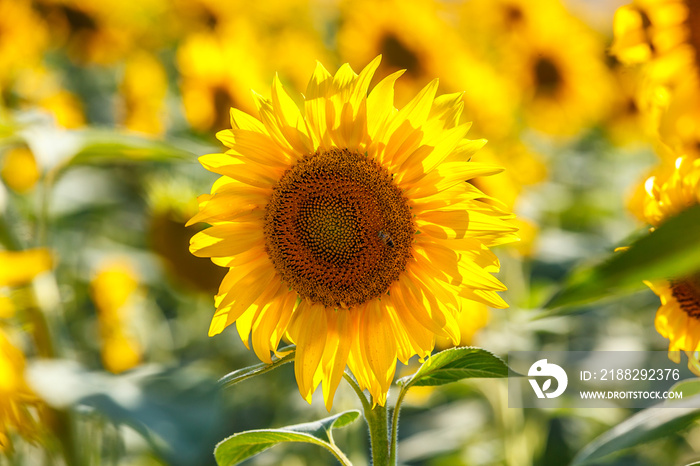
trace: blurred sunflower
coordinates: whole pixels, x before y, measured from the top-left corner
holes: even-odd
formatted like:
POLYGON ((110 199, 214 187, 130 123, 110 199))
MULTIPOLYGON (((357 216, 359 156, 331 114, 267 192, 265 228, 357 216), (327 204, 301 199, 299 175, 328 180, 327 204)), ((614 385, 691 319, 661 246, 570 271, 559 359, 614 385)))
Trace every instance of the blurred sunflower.
POLYGON ((87 63, 105 65, 114 63, 126 56, 128 52, 136 48, 155 48, 161 44, 161 36, 166 36, 168 22, 163 22, 161 17, 167 4, 161 0, 141 0, 137 2, 125 2, 118 0, 105 0, 98 2, 88 2, 80 0, 34 0, 33 5, 47 24, 51 39, 51 45, 66 52, 72 60, 81 64, 87 63))
POLYGON ((378 54, 382 54, 383 60, 379 70, 382 75, 405 69, 404 79, 396 83, 396 97, 399 102, 405 102, 425 85, 434 75, 442 76, 442 83, 449 92, 461 91, 465 106, 465 113, 470 120, 479 122, 480 135, 491 138, 508 134, 514 124, 517 94, 511 83, 487 64, 470 53, 452 25, 445 21, 441 3, 421 0, 348 0, 342 4, 343 12, 338 34, 338 47, 341 58, 356 66, 366 63, 378 54))
POLYGON ((5 184, 13 190, 20 193, 25 193, 34 188, 41 175, 36 159, 29 148, 25 146, 21 146, 10 149, 3 154, 0 170, 0 174, 5 184))
POLYGON ((661 140, 672 148, 674 152, 696 157, 700 156, 700 109, 700 3, 687 0, 636 0, 616 10, 614 26, 615 40, 611 51, 624 63, 631 64, 644 63, 643 71, 646 79, 652 83, 649 87, 658 89, 655 93, 665 93, 666 97, 653 107, 653 115, 661 140))
POLYGON ((459 20, 459 29, 464 32, 462 36, 471 48, 479 50, 487 58, 498 60, 493 54, 500 55, 514 42, 527 40, 528 30, 537 25, 541 18, 560 20, 566 17, 566 12, 560 0, 471 0, 467 2, 453 2, 457 10, 456 14, 459 20))
POLYGON ((17 0, 0 0, 0 44, 0 85, 13 78, 17 68, 29 66, 39 61, 42 53, 47 43, 47 35, 45 26, 33 10, 29 1, 17 0))
POLYGON ((603 61, 604 55, 603 42, 594 32, 588 29, 575 18, 568 15, 557 15, 553 18, 542 17, 503 53, 504 59, 500 69, 521 87, 523 111, 527 123, 538 130, 554 134, 574 134, 602 118, 611 97, 611 79, 603 61))
POLYGON ((112 260, 101 265, 91 282, 91 294, 98 312, 98 320, 101 339, 101 352, 102 360, 106 369, 114 373, 120 373, 136 366, 141 362, 143 350, 142 346, 127 324, 131 319, 131 315, 133 311, 133 300, 139 289, 138 277, 133 267, 125 260, 112 260))
POLYGON ((165 101, 168 85, 166 73, 161 63, 153 55, 143 52, 133 54, 127 60, 120 89, 123 100, 123 123, 128 129, 151 134, 161 134, 165 128, 165 101))
POLYGON ((39 274, 48 270, 52 267, 52 259, 48 250, 41 248, 19 251, 0 251, 0 287, 10 287, 19 286, 28 283, 39 274))
MULTIPOLYGON (((31 440, 35 438, 39 429, 39 425, 30 412, 31 408, 38 406, 39 400, 28 387, 24 379, 25 360, 22 351, 13 344, 4 328, 0 325, 0 453, 12 451, 13 446, 9 435, 10 431, 15 431, 24 437, 31 440)), ((21 251, 0 251, 0 289, 25 285, 29 283, 38 275, 52 268, 52 259, 50 253, 45 249, 32 249, 21 251)), ((9 317, 15 310, 4 308, 2 317, 9 317)), ((8 300, 3 300, 3 308, 14 305, 8 300)))
MULTIPOLYGON (((697 353, 700 349, 700 275, 696 274, 691 276, 646 284, 659 296, 661 303, 656 315, 655 324, 657 330, 661 335, 669 340, 669 357, 679 363, 679 351, 687 351, 689 358, 689 368, 700 375, 700 366, 697 353)), ((691 206, 700 203, 700 160, 692 160, 686 157, 679 157, 676 161, 674 169, 667 178, 650 177, 645 184, 647 195, 644 205, 644 218, 655 228, 672 216, 691 206)))
POLYGON ((78 97, 65 89, 65 84, 57 72, 41 65, 23 68, 11 90, 15 98, 14 107, 19 109, 30 110, 39 107, 51 114, 59 126, 69 129, 77 128, 85 124, 85 119, 83 105, 78 97))
POLYGON ((642 82, 639 70, 629 67, 625 67, 619 62, 615 61, 612 65, 612 71, 614 89, 605 122, 604 127, 609 139, 616 145, 629 145, 646 141, 651 134, 655 134, 658 123, 649 107, 648 96, 643 94, 650 92, 642 82))
POLYGON ((215 293, 226 271, 208 260, 194 256, 188 252, 189 240, 194 234, 202 229, 200 225, 185 226, 186 221, 197 212, 196 192, 191 183, 191 176, 178 178, 177 176, 165 177, 161 175, 148 180, 146 184, 148 194, 149 216, 148 236, 150 248, 157 254, 166 270, 168 276, 172 278, 177 288, 184 287, 199 290, 208 294, 215 293))
POLYGON ((666 104, 659 113, 658 120, 658 136, 666 144, 670 146, 675 153, 682 153, 695 158, 700 157, 700 78, 690 76, 676 86, 670 95, 666 104))
POLYGON ((15 430, 25 438, 33 439, 38 428, 37 423, 29 409, 38 403, 37 397, 31 392, 24 379, 24 371, 25 363, 24 356, 20 350, 11 343, 4 331, 0 327, 0 453, 11 452, 13 447, 9 434, 11 430, 15 430))
POLYGON ((229 125, 229 108, 234 106, 253 112, 254 105, 248 91, 261 83, 260 56, 252 44, 257 44, 254 32, 249 24, 241 18, 240 24, 231 24, 229 28, 217 34, 204 32, 189 35, 177 51, 177 64, 182 77, 181 84, 182 99, 186 116, 191 126, 197 130, 208 131, 229 125))
POLYGON ((319 62, 305 93, 303 115, 276 77, 272 85, 271 101, 255 94, 258 119, 232 108, 232 128, 216 135, 229 149, 226 153, 201 156, 200 163, 220 176, 209 195, 199 196, 200 210, 188 223, 205 222, 213 225, 192 237, 190 251, 228 269, 215 300, 217 308, 208 333, 215 336, 233 322, 246 346, 252 333, 253 351, 266 363, 285 334, 296 344, 295 373, 301 394, 308 402, 320 382, 328 408, 347 364, 362 388, 369 390, 375 403, 384 404, 395 372, 397 358, 405 364, 413 356, 428 357, 438 336, 448 337, 455 343, 460 340, 458 313, 471 300, 497 307, 508 306, 496 293, 506 288, 489 273, 499 271, 499 261, 488 247, 517 240, 516 229, 507 222, 512 216, 496 201, 484 202, 485 196, 465 180, 500 172, 500 168, 468 160, 485 142, 464 139, 471 124, 461 122, 460 93, 436 97, 437 79, 431 82, 401 110, 394 109, 393 86, 401 71, 384 78, 366 95, 380 60, 378 56, 357 76, 347 63, 332 77, 319 62))
POLYGON ((700 61, 700 4, 694 0, 635 0, 630 4, 620 7, 616 12, 614 20, 614 41, 611 51, 625 64, 652 62, 649 72, 658 80, 682 82, 692 74, 697 78, 700 61))

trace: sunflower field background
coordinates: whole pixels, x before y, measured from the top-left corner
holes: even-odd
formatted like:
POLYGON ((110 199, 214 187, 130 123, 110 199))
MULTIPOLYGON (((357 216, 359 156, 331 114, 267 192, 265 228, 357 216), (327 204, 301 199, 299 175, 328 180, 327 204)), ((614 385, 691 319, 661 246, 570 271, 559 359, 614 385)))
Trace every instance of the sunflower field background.
MULTIPOLYGON (((317 61, 333 72, 346 62, 358 72, 380 54, 382 58, 374 82, 398 70, 407 70, 395 85, 395 104, 399 109, 434 78, 439 78, 438 95, 460 92, 472 139, 489 140, 470 160, 504 167, 504 172, 469 182, 513 211, 520 241, 496 247, 507 310, 475 302, 460 311, 461 346, 476 345, 505 359, 509 351, 566 350, 667 351, 679 364, 696 364, 700 343, 700 214, 693 207, 700 199, 700 4, 694 0, 283 0, 279 1, 143 0, 136 2, 65 0, 0 0, 0 465, 216 465, 213 449, 220 440, 241 431, 284 427, 362 408, 350 386, 341 382, 329 415, 320 394, 309 404, 299 395, 293 366, 287 365, 224 389, 217 381, 227 373, 261 363, 231 326, 215 338, 206 335, 215 310, 214 297, 227 270, 189 252, 190 239, 207 225, 185 225, 198 211, 197 195, 209 191, 217 176, 201 168, 196 158, 222 150, 215 133, 231 128, 230 107, 257 115, 252 89, 268 98, 275 75, 292 97, 304 93, 317 61)), ((700 404, 658 420, 648 412, 621 408, 509 409, 506 379, 466 379, 440 387, 413 387, 404 398, 398 442, 399 465, 687 465, 700 460, 700 404)), ((285 443, 250 459, 246 465, 337 465, 336 458, 312 445, 285 443)), ((359 420, 333 433, 352 465, 370 465, 368 428, 359 420)), ((415 372, 420 364, 416 358, 397 367, 397 379, 415 372)), ((454 346, 449 340, 437 338, 436 351, 454 346)))

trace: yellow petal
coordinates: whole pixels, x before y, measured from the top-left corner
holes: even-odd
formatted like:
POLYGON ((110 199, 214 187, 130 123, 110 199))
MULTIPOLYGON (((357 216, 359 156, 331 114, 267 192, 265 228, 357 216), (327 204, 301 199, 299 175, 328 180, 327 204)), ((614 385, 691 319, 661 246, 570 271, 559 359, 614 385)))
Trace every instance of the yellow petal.
POLYGON ((297 346, 294 364, 295 368, 295 374, 301 395, 310 404, 312 394, 315 389, 314 378, 322 359, 327 335, 327 324, 324 306, 317 304, 312 305, 302 302, 298 307, 292 318, 289 329, 290 335, 297 346))

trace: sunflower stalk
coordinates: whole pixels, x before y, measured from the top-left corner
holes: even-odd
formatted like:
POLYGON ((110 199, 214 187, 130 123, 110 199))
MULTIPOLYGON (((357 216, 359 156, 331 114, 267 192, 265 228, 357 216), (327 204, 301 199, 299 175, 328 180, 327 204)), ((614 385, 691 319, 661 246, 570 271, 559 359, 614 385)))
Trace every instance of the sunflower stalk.
POLYGON ((377 405, 373 408, 371 402, 367 398, 352 375, 346 371, 343 375, 344 379, 348 382, 362 403, 364 416, 369 428, 371 446, 372 464, 376 466, 396 465, 395 455, 389 452, 388 412, 385 406, 377 405))
POLYGON ((392 465, 389 450, 388 412, 386 407, 378 404, 369 410, 365 410, 364 414, 369 428, 370 434, 372 461, 372 465, 377 466, 387 466, 392 465))
POLYGON ((401 404, 408 390, 404 385, 401 389, 392 413, 392 420, 390 436, 390 451, 389 464, 393 465, 397 464, 397 448, 398 426, 401 404))

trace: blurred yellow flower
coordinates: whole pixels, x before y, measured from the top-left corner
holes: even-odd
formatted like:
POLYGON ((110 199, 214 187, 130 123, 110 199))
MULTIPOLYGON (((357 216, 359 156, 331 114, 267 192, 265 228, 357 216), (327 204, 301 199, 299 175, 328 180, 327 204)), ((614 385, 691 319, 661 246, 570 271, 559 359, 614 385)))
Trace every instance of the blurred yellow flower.
MULTIPOLYGON (((0 326, 0 453, 12 451, 12 444, 9 434, 12 429, 30 440, 34 438, 39 426, 28 409, 38 405, 38 400, 28 387, 24 379, 24 356, 20 350, 12 344, 4 330, 0 326)), ((47 249, 31 249, 23 251, 0 251, 0 288, 21 286, 30 282, 33 278, 52 267, 52 257, 47 249)), ((12 313, 12 303, 3 298, 2 311, 12 313)), ((0 315, 0 317, 9 317, 9 315, 0 315)))
POLYGON ((32 65, 39 61, 47 43, 46 28, 34 11, 30 1, 22 0, 0 0, 0 53, 0 84, 12 80, 17 69, 32 65))
POLYGON ((482 59, 491 62, 500 74, 510 79, 510 84, 517 90, 514 99, 519 100, 527 125, 548 133, 569 135, 596 123, 603 115, 611 96, 610 81, 604 62, 605 55, 603 39, 566 10, 558 0, 474 0, 460 5, 460 29, 465 40, 472 49, 479 51, 482 59))
POLYGON ((206 259, 194 256, 188 252, 189 239, 202 228, 198 225, 185 226, 186 221, 197 212, 196 192, 186 179, 168 178, 160 176, 148 181, 149 226, 148 231, 149 245, 161 260, 170 276, 174 278, 178 286, 184 285, 208 293, 215 293, 226 271, 206 259))
POLYGON ((29 409, 39 401, 28 387, 24 379, 24 369, 25 365, 24 356, 21 351, 10 342, 4 331, 0 327, 0 453, 13 451, 13 447, 9 433, 14 430, 26 438, 31 439, 35 436, 38 426, 29 409))
POLYGON ((648 109, 660 139, 671 148, 673 153, 679 153, 694 157, 700 156, 700 48, 700 3, 688 0, 634 0, 631 4, 618 8, 615 17, 615 40, 612 50, 623 63, 644 63, 643 71, 645 78, 652 84, 646 85, 651 89, 648 109))
POLYGON ((354 66, 360 66, 379 54, 384 58, 379 73, 387 74, 406 69, 402 80, 396 83, 396 95, 398 103, 404 103, 436 75, 441 76, 441 83, 448 92, 462 92, 466 115, 477 124, 475 128, 479 136, 491 137, 509 134, 514 123, 517 95, 511 83, 487 64, 469 52, 451 24, 445 22, 440 2, 420 0, 348 0, 342 3, 343 20, 338 31, 338 47, 341 58, 354 66))
POLYGON ((16 192, 23 193, 27 192, 35 186, 41 175, 38 165, 31 151, 25 146, 10 149, 3 154, 0 170, 0 174, 6 185, 16 192))
POLYGON ((20 251, 0 251, 0 287, 6 286, 11 287, 25 284, 41 273, 50 270, 53 266, 52 256, 48 250, 43 248, 20 251))
POLYGON ((150 134, 162 134, 165 128, 165 99, 168 86, 166 73, 161 63, 153 55, 143 52, 137 52, 127 58, 124 74, 120 89, 123 100, 123 113, 122 122, 128 129, 150 134))
POLYGON ((635 0, 628 5, 621 7, 616 11, 614 23, 614 42, 611 51, 625 64, 650 62, 648 71, 654 78, 663 82, 670 81, 681 82, 689 78, 692 73, 697 79, 700 51, 700 5, 694 0, 635 0))
POLYGON ((60 127, 68 129, 74 129, 85 125, 85 120, 82 103, 75 95, 65 90, 61 89, 40 98, 37 102, 38 105, 52 114, 56 120, 56 122, 60 127))
POLYGON ((693 76, 687 76, 684 81, 680 82, 674 89, 668 100, 667 105, 659 112, 658 121, 658 134, 660 139, 671 148, 673 153, 681 153, 691 157, 700 158, 700 78, 693 76))
MULTIPOLYGON (((646 282, 649 287, 659 296, 661 303, 656 315, 655 324, 657 330, 661 335, 669 340, 669 350, 671 358, 677 361, 680 355, 670 353, 681 351, 687 352, 691 362, 688 366, 697 373, 693 359, 697 364, 697 357, 692 354, 700 350, 700 276, 693 275, 687 277, 654 283, 646 282)), ((644 216, 648 223, 656 227, 672 216, 693 205, 700 203, 700 160, 693 160, 686 157, 679 157, 675 164, 675 170, 666 178, 650 177, 645 184, 647 195, 644 206, 644 216)))
POLYGON ((247 22, 241 19, 239 23, 220 33, 198 33, 188 36, 177 52, 177 63, 182 77, 181 88, 183 103, 187 119, 193 128, 202 131, 210 131, 214 129, 229 126, 229 108, 233 106, 250 111, 254 110, 254 103, 250 96, 249 90, 260 85, 260 54, 256 54, 256 37, 247 22))
POLYGON ((208 333, 215 336, 233 322, 246 346, 252 333, 253 351, 266 363, 284 335, 296 344, 295 373, 301 394, 308 402, 321 381, 327 409, 347 364, 362 388, 369 390, 375 402, 383 405, 395 372, 397 358, 405 364, 414 355, 429 356, 437 336, 449 337, 454 344, 460 340, 459 313, 471 300, 501 308, 508 306, 496 293, 506 288, 490 274, 499 270, 499 263, 488 247, 518 239, 508 213, 497 202, 485 203, 483 194, 463 180, 498 173, 500 168, 468 160, 485 142, 464 139, 471 124, 461 122, 461 94, 448 94, 436 98, 437 80, 431 82, 401 110, 394 109, 393 88, 400 72, 384 78, 366 95, 380 61, 378 56, 357 76, 346 63, 333 77, 319 63, 303 96, 304 114, 275 78, 270 101, 255 94, 258 119, 232 108, 232 128, 216 135, 230 149, 224 154, 203 155, 199 161, 208 169, 221 175, 208 195, 199 196, 200 211, 189 223, 206 222, 213 226, 193 236, 190 251, 229 269, 215 300, 217 308, 208 333))
POLYGON ((91 283, 91 294, 97 309, 102 349, 102 360, 106 369, 114 373, 119 373, 132 368, 139 364, 142 358, 142 346, 129 325, 133 308, 133 302, 139 288, 136 272, 128 262, 123 260, 115 260, 106 263, 101 266, 91 283))
POLYGON ((643 81, 638 69, 623 66, 618 62, 614 62, 612 70, 614 90, 611 96, 611 100, 605 122, 604 127, 609 139, 616 145, 628 145, 648 142, 650 136, 656 133, 658 125, 658 114, 651 106, 648 84, 643 81))
POLYGON ((118 0, 105 0, 98 2, 89 2, 81 0, 34 0, 35 9, 39 11, 48 27, 51 38, 51 45, 66 52, 72 60, 82 64, 97 64, 104 65, 113 64, 124 57, 133 49, 157 45, 164 34, 163 26, 168 26, 167 22, 163 23, 162 18, 167 3, 162 0, 140 0, 136 2, 126 2, 118 0))
POLYGON ((543 25, 542 18, 559 21, 566 18, 567 14, 561 1, 557 0, 470 0, 466 2, 454 2, 459 22, 458 26, 466 43, 472 48, 479 51, 483 56, 495 61, 502 59, 503 52, 512 46, 514 42, 526 40, 531 28, 543 25))
POLYGON ((552 18, 541 17, 520 41, 514 42, 505 54, 504 64, 500 69, 522 88, 522 104, 526 123, 537 129, 548 133, 570 135, 596 123, 602 118, 611 98, 611 79, 604 62, 604 51, 602 39, 570 16, 552 18))

